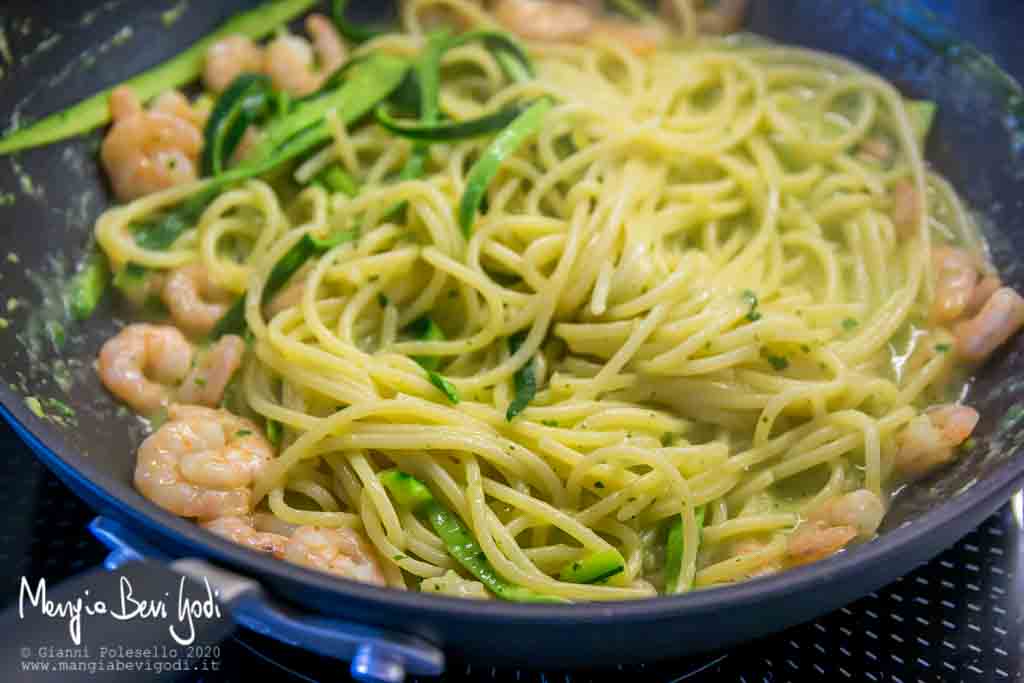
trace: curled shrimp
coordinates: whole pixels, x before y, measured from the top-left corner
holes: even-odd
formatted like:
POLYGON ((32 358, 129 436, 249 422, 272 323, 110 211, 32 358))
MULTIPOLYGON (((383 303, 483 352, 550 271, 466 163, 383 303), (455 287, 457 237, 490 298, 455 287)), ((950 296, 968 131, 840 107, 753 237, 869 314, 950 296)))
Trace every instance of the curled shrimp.
POLYGON ((176 324, 190 333, 200 335, 210 332, 219 320, 229 309, 230 295, 211 281, 205 268, 196 262, 182 267, 173 272, 167 280, 162 291, 162 298, 176 324))
POLYGON ((931 317, 938 323, 950 322, 960 317, 971 303, 979 277, 974 257, 963 250, 945 246, 933 250, 933 266, 937 279, 931 317))
POLYGON ((111 95, 111 110, 115 120, 101 147, 101 159, 118 198, 128 201, 164 189, 196 180, 198 176, 196 165, 202 146, 202 135, 198 127, 190 120, 161 111, 144 111, 131 90, 121 86, 111 95))
POLYGON ((151 107, 151 111, 176 117, 191 123, 201 130, 205 124, 208 114, 201 112, 190 103, 187 97, 178 90, 168 90, 154 100, 151 107))
POLYGON ((606 37, 612 42, 624 46, 634 53, 640 55, 652 54, 664 41, 667 35, 661 25, 653 22, 645 22, 641 23, 616 19, 601 19, 595 22, 591 36, 606 37))
POLYGON ((218 340, 202 357, 194 366, 182 384, 177 398, 182 403, 212 407, 219 405, 224 395, 227 386, 233 376, 241 366, 246 348, 245 340, 235 335, 227 335, 218 340))
POLYGON ((143 442, 139 449, 134 481, 139 492, 159 506, 179 516, 210 520, 225 517, 249 515, 252 511, 252 484, 273 458, 273 449, 252 422, 224 411, 195 406, 172 405, 169 411, 169 420, 143 442))
POLYGON ((260 552, 275 554, 282 554, 288 541, 287 537, 283 535, 257 530, 253 518, 249 516, 230 516, 222 517, 202 523, 202 527, 235 543, 260 552))
POLYGON ((970 362, 982 362, 1020 330, 1024 325, 1024 299, 1012 289, 1003 287, 991 295, 978 314, 972 319, 960 323, 953 329, 957 340, 957 350, 960 357, 970 362))
POLYGON ((965 313, 972 316, 976 315, 990 299, 994 293, 1003 287, 1001 279, 996 275, 987 275, 982 277, 973 291, 971 299, 967 306, 965 313))
POLYGON ((954 450, 969 438, 979 420, 979 413, 971 407, 955 404, 935 408, 911 421, 904 429, 899 438, 899 448, 895 457, 895 467, 898 472, 908 479, 918 478, 954 459, 954 450))
POLYGON ((860 539, 869 539, 877 533, 885 514, 885 504, 879 496, 865 488, 831 498, 825 501, 808 515, 808 520, 823 523, 830 526, 847 526, 855 528, 860 539))
POLYGON ((923 202, 913 182, 907 178, 899 181, 893 186, 892 195, 892 210, 891 215, 894 223, 902 235, 909 235, 917 227, 922 213, 924 209, 923 202))
POLYGON ((193 348, 189 341, 175 327, 144 324, 134 324, 127 327, 104 344, 98 357, 98 370, 102 383, 116 396, 141 414, 152 414, 169 403, 174 387, 184 379, 189 371, 193 355, 193 348))
POLYGON ((245 73, 259 73, 263 72, 264 58, 264 50, 248 37, 240 35, 231 35, 217 41, 207 50, 203 73, 203 81, 207 88, 216 93, 224 91, 239 76, 245 73))
POLYGON ((525 39, 550 42, 564 42, 582 39, 588 36, 595 27, 595 13, 585 5, 567 2, 556 2, 549 0, 498 0, 493 10, 496 20, 510 31, 525 39))
POLYGON ((318 90, 332 73, 345 62, 346 50, 343 40, 331 22, 324 16, 316 14, 307 18, 306 27, 313 40, 313 44, 298 36, 287 34, 281 35, 268 45, 265 56, 264 71, 271 79, 275 87, 299 97, 308 95, 318 90), (319 59, 319 69, 315 66, 319 59))
POLYGON ((298 527, 288 541, 284 550, 279 556, 288 561, 353 580, 381 586, 385 585, 385 579, 375 552, 363 536, 359 532, 346 528, 326 528, 310 526, 298 527))
POLYGON ((820 521, 808 521, 801 524, 788 539, 786 551, 788 559, 792 564, 799 565, 808 564, 825 559, 843 549, 859 535, 857 527, 850 525, 844 525, 832 526, 820 521))
POLYGON ((879 137, 872 137, 861 143, 859 150, 858 157, 862 160, 872 162, 887 163, 892 160, 894 152, 891 145, 885 140, 879 137))

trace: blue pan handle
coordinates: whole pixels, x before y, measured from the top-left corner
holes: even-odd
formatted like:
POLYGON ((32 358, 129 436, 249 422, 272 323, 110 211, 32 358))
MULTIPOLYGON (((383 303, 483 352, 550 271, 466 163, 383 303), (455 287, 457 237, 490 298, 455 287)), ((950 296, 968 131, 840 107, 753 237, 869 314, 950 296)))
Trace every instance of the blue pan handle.
MULTIPOLYGON (((355 680, 367 683, 401 683, 408 674, 420 676, 440 676, 444 670, 444 655, 437 647, 418 638, 385 630, 305 613, 274 600, 258 582, 197 559, 181 559, 169 563, 168 569, 197 581, 209 583, 239 625, 295 647, 328 657, 351 662, 351 675, 355 680)), ((111 570, 143 560, 166 559, 160 552, 113 520, 98 516, 90 525, 90 531, 112 551, 104 565, 111 570)))
MULTIPOLYGON (((351 675, 355 680, 370 683, 402 683, 407 675, 438 676, 444 671, 444 654, 433 645, 415 637, 301 612, 273 599, 258 582, 197 559, 171 560, 116 522, 100 516, 91 523, 90 531, 111 550, 103 568, 80 575, 47 590, 48 601, 58 604, 86 595, 89 605, 100 599, 117 612, 126 579, 134 596, 159 597, 166 603, 166 618, 120 620, 103 616, 102 641, 137 651, 154 647, 176 648, 177 660, 203 656, 204 649, 226 640, 239 625, 295 647, 351 663, 351 675), (171 636, 170 624, 188 635, 187 621, 178 621, 178 594, 181 581, 183 593, 198 603, 205 598, 218 610, 191 620, 196 648, 183 647, 171 636)), ((43 603, 34 585, 20 613, 18 602, 0 614, 0 632, 20 636, 0 639, 0 670, 18 673, 13 680, 50 680, 38 670, 28 671, 41 648, 59 681, 98 680, 94 671, 69 672, 44 649, 48 646, 70 647, 69 619, 46 616, 36 603, 43 603)), ((147 675, 145 671, 104 672, 103 681, 167 681, 170 677, 158 670, 147 675)), ((84 616, 81 623, 82 632, 87 634, 89 617, 84 616)), ((94 662, 99 652, 94 651, 82 657, 94 662)), ((81 642, 97 642, 96 638, 82 637, 81 642)))

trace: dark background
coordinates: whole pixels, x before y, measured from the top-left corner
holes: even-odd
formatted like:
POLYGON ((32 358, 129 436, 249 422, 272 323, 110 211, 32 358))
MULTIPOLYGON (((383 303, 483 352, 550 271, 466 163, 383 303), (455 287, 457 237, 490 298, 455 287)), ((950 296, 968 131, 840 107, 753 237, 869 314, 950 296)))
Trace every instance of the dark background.
MULTIPOLYGON (((829 616, 771 638, 725 652, 684 662, 575 676, 570 680, 732 681, 847 680, 864 681, 1024 681, 1024 529, 1009 507, 943 556, 891 586, 829 616)), ((7 605, 15 598, 21 576, 53 582, 99 564, 105 552, 83 529, 92 513, 40 466, 4 423, 0 428, 0 604, 7 605)), ((1024 0, 925 1, 931 8, 1018 78, 1024 77, 1024 0)), ((239 681, 258 677, 284 681, 347 680, 345 664, 320 661, 280 647, 249 633, 225 645, 221 672, 193 677, 205 681, 239 681)), ((471 670, 452 661, 449 681, 517 680, 536 681, 570 681, 562 674, 471 670)), ((18 2, 0 1, 0 26, 17 11, 18 2)), ((173 6, 173 0, 163 0, 159 5, 173 6)))

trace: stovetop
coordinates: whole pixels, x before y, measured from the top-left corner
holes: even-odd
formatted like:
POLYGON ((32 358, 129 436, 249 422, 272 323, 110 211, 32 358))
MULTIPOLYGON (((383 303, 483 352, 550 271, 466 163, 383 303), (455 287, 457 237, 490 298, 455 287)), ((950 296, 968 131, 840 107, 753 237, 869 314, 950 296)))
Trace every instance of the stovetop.
MULTIPOLYGON (((821 619, 743 646, 697 658, 652 665, 582 673, 510 671, 473 667, 450 660, 443 682, 520 681, 528 683, 578 683, 616 681, 665 683, 714 681, 773 682, 813 680, 909 683, 921 681, 1024 682, 1024 494, 1018 494, 1008 506, 943 555, 888 587, 821 619)), ((106 550, 85 531, 93 513, 34 459, 5 423, 0 425, 0 604, 7 606, 15 601, 22 575, 34 582, 43 577, 50 584, 100 564, 106 550)), ((217 671, 198 672, 182 680, 207 682, 256 680, 338 682, 348 681, 347 665, 303 653, 251 633, 242 633, 221 647, 217 671)))

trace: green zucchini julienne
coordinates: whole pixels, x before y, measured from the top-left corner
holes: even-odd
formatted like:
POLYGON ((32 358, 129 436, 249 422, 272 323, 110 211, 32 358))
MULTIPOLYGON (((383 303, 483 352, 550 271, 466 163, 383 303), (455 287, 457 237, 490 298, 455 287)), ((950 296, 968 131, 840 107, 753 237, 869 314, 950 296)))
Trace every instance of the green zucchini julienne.
MULTIPOLYGON (((418 341, 441 341, 446 339, 443 331, 431 317, 424 315, 409 325, 408 329, 418 341)), ((436 371, 440 364, 440 359, 435 356, 418 356, 413 358, 420 366, 429 371, 436 371)))
POLYGON ((590 584, 601 583, 625 571, 625 561, 619 551, 613 548, 597 552, 569 563, 562 568, 559 575, 560 580, 573 583, 590 584))
MULTIPOLYGON (((182 86, 196 79, 203 69, 206 52, 213 43, 229 35, 240 34, 255 39, 268 35, 280 26, 309 10, 319 0, 277 0, 259 5, 251 10, 232 17, 219 28, 196 42, 188 49, 167 61, 122 83, 132 89, 139 98, 145 102, 170 89, 182 86)), ((46 145, 85 133, 110 122, 108 97, 115 87, 111 87, 59 112, 50 115, 29 126, 15 131, 0 140, 0 155, 46 145)))
MULTIPOLYGON (((669 528, 666 544, 666 570, 665 593, 669 595, 689 591, 693 586, 680 586, 684 550, 683 514, 672 519, 669 528)), ((704 524, 705 510, 704 506, 700 506, 695 511, 695 516, 698 534, 698 544, 700 537, 700 532, 704 524)))
POLYGON ((547 596, 509 582, 499 575, 487 559, 482 549, 470 531, 456 514, 437 501, 426 486, 412 476, 398 470, 387 470, 379 474, 378 478, 398 504, 427 519, 435 533, 444 544, 447 551, 462 567, 479 581, 498 598, 516 602, 545 603, 565 603, 563 599, 553 596, 547 596))
MULTIPOLYGON (((320 255, 334 247, 357 238, 355 231, 342 231, 334 234, 325 239, 318 238, 308 233, 302 236, 276 263, 268 276, 263 292, 262 303, 265 304, 287 284, 288 280, 313 256, 320 255)), ((211 338, 216 339, 229 334, 242 335, 246 331, 245 311, 245 295, 237 299, 224 315, 218 321, 211 332, 211 338)))
POLYGON ((451 49, 474 42, 481 42, 487 50, 493 54, 499 66, 508 79, 515 83, 522 83, 533 79, 535 74, 533 64, 524 48, 508 34, 503 32, 490 30, 475 30, 460 34, 452 38, 447 49, 451 49))
POLYGON ((347 18, 347 11, 350 0, 332 0, 331 7, 332 19, 340 34, 349 41, 356 43, 363 43, 388 32, 392 27, 374 25, 364 26, 351 21, 347 18))
POLYGON ((521 104, 512 104, 493 113, 476 118, 455 122, 450 121, 441 123, 409 122, 400 121, 394 117, 386 106, 378 107, 375 111, 377 122, 383 127, 396 135, 418 141, 429 142, 442 142, 460 140, 487 135, 503 129, 511 123, 525 110, 521 104))
POLYGON ((359 183, 344 169, 340 163, 336 162, 331 164, 317 175, 314 182, 322 186, 332 193, 341 193, 351 198, 355 197, 358 193, 359 189, 359 183))
MULTIPOLYGON (((410 93, 415 90, 418 97, 419 118, 421 143, 416 145, 411 156, 399 173, 398 181, 407 181, 422 177, 426 163, 427 148, 424 142, 433 141, 424 131, 438 126, 440 111, 440 77, 441 61, 445 53, 454 48, 474 42, 481 42, 494 56, 507 78, 514 82, 522 82, 533 78, 534 70, 528 55, 522 47, 508 35, 497 31, 473 31, 453 36, 445 29, 433 32, 428 38, 427 44, 410 74, 412 78, 394 93, 404 101, 411 99, 410 93)), ((382 124, 386 126, 387 110, 378 113, 379 120, 384 113, 382 124)), ((387 215, 392 215, 403 208, 404 204, 400 204, 387 215)), ((448 137, 439 139, 456 139, 448 130, 448 137)))
POLYGON ((155 214, 146 220, 133 225, 134 240, 140 247, 151 250, 165 250, 171 247, 181 235, 194 226, 202 214, 216 196, 217 192, 215 188, 205 188, 169 210, 155 214))
POLYGON ((68 307, 72 316, 77 320, 85 320, 91 317, 109 285, 111 276, 106 257, 100 251, 96 251, 89 256, 83 267, 71 280, 68 292, 68 307))
MULTIPOLYGON (((537 387, 535 358, 531 357, 514 375, 514 397, 506 412, 506 419, 510 422, 524 410, 536 395, 537 387)), ((525 340, 527 334, 521 333, 508 338, 510 353, 515 354, 525 340)))
POLYGON ((457 405, 461 400, 456 387, 448 380, 434 370, 427 370, 429 380, 437 389, 443 393, 450 403, 457 405))
POLYGON ((281 423, 272 419, 267 419, 265 425, 266 434, 269 442, 275 447, 279 447, 282 441, 283 435, 283 427, 281 423))
POLYGON ((277 100, 269 78, 259 74, 242 74, 233 81, 217 100, 211 112, 204 130, 204 144, 201 156, 201 171, 203 176, 214 176, 224 171, 249 126, 268 116, 277 100))
POLYGON ((553 100, 545 97, 535 102, 521 114, 493 140, 473 166, 469 173, 465 190, 460 201, 459 214, 459 222, 464 234, 469 235, 488 188, 505 160, 510 156, 530 137, 538 131, 545 116, 553 108, 553 100))

